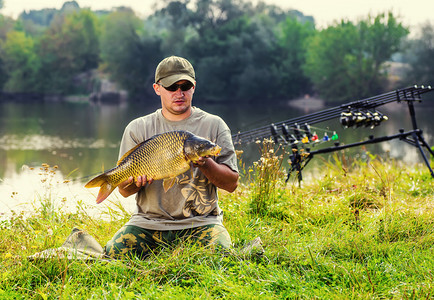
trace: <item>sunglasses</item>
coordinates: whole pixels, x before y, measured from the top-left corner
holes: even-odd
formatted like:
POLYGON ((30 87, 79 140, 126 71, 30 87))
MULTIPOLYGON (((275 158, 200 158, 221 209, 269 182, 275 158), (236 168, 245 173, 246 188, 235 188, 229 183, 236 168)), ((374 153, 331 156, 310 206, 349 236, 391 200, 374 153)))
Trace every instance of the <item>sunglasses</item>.
POLYGON ((167 90, 173 92, 177 91, 180 87, 181 91, 187 91, 191 89, 194 85, 194 84, 188 81, 186 82, 181 84, 177 84, 175 83, 167 87, 165 87, 160 83, 158 84, 162 86, 167 90))

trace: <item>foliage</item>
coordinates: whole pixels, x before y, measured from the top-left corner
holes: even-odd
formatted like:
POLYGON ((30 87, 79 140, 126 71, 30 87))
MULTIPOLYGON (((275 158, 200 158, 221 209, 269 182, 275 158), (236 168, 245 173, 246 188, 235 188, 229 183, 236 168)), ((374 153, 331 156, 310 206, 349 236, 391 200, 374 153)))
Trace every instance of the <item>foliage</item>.
POLYGON ((171 54, 184 55, 184 48, 189 38, 196 33, 195 32, 191 25, 194 20, 193 11, 187 8, 188 2, 183 2, 173 1, 168 3, 166 7, 158 11, 152 16, 148 20, 147 28, 151 31, 158 33, 159 39, 161 43, 161 52, 171 54), (152 28, 150 25, 153 23, 152 28))
POLYGON ((118 82, 125 88, 129 90, 134 96, 143 92, 146 86, 151 87, 153 80, 153 74, 155 70, 156 63, 163 58, 159 52, 160 41, 145 32, 141 32, 141 22, 132 11, 124 10, 119 10, 108 15, 103 26, 101 38, 101 58, 105 63, 104 70, 109 72, 114 80, 118 82))
POLYGON ((12 31, 14 27, 14 21, 10 18, 0 15, 0 90, 2 90, 4 85, 8 79, 9 75, 5 65, 3 55, 4 57, 4 51, 3 49, 5 40, 6 40, 8 33, 12 31))
POLYGON ((8 75, 5 69, 4 63, 2 58, 0 56, 0 87, 2 90, 5 83, 8 79, 8 75))
POLYGON ((311 80, 305 76, 303 71, 303 67, 306 63, 305 54, 307 50, 307 40, 315 34, 314 24, 310 22, 303 23, 293 18, 288 18, 280 24, 280 30, 278 36, 278 47, 276 56, 280 61, 275 61, 276 73, 274 80, 276 84, 276 90, 280 92, 280 97, 285 97, 285 95, 301 95, 304 93, 309 93, 311 90, 311 80))
MULTIPOLYGON (((155 65, 164 57, 172 54, 186 56, 195 64, 200 84, 211 88, 197 90, 198 97, 217 100, 232 99, 260 99, 278 96, 293 97, 303 92, 304 85, 298 86, 300 74, 294 67, 303 64, 291 58, 292 72, 290 76, 281 76, 282 59, 277 54, 288 55, 280 47, 276 38, 278 24, 289 18, 303 22, 305 18, 302 13, 295 11, 285 12, 275 6, 270 6, 260 3, 256 6, 244 1, 206 0, 189 5, 189 1, 167 1, 166 6, 144 20, 138 19, 131 10, 117 9, 110 16, 99 15, 98 20, 103 29, 99 35, 101 43, 99 68, 109 74, 111 78, 129 91, 133 96, 152 92, 150 86, 155 65), (265 89, 256 83, 259 81, 271 88, 265 89), (281 82, 286 79, 294 83, 290 85, 281 82), (122 13, 126 20, 122 21, 122 13)), ((19 28, 35 40, 37 54, 41 61, 38 89, 45 93, 74 93, 73 77, 79 75, 79 71, 69 62, 77 50, 92 51, 87 48, 77 49, 74 43, 70 44, 62 37, 63 30, 67 31, 71 24, 63 24, 69 20, 65 16, 77 10, 77 6, 71 5, 72 9, 65 9, 65 5, 60 11, 45 10, 23 13, 17 23, 19 28)))
MULTIPOLYGON (((37 91, 48 94, 89 94, 97 84, 79 78, 91 78, 97 69, 128 91, 133 98, 153 94, 152 85, 155 67, 162 58, 171 55, 186 56, 193 63, 197 72, 198 86, 196 93, 198 98, 218 101, 271 99, 275 101, 291 99, 307 94, 318 93, 328 101, 341 101, 370 96, 384 91, 388 78, 387 63, 400 49, 400 41, 409 31, 390 13, 367 18, 356 23, 343 21, 320 31, 315 30, 313 18, 295 10, 285 11, 278 7, 260 2, 255 4, 242 0, 194 0, 176 1, 169 0, 161 3, 151 15, 143 19, 136 16, 133 10, 123 7, 108 11, 93 12, 79 7, 76 1, 67 1, 60 10, 52 9, 23 12, 15 22, 3 16, 0 22, 0 39, 5 41, 7 33, 13 31, 24 32, 27 39, 31 39, 35 49, 27 60, 32 61, 36 55, 38 73, 30 73, 23 84, 16 86, 20 92, 37 91)), ((3 63, 0 68, 3 72, 0 82, 17 75, 20 71, 7 69, 3 63)), ((422 59, 430 52, 414 50, 414 54, 422 59)), ((428 70, 414 69, 431 75, 428 70)), ((429 64, 421 64, 427 68, 429 64)))
MULTIPOLYGON (((433 182, 425 166, 407 166, 378 158, 365 162, 335 157, 321 172, 314 171, 312 179, 301 186, 277 184, 276 192, 280 195, 269 206, 265 214, 249 214, 251 189, 245 180, 233 194, 220 194, 221 205, 225 213, 225 225, 230 233, 234 246, 231 253, 222 253, 188 244, 174 244, 144 260, 92 261, 68 260, 58 258, 30 261, 26 257, 44 249, 61 246, 73 227, 81 227, 104 245, 128 219, 128 213, 109 211, 111 218, 107 220, 88 215, 86 207, 80 207, 76 213, 66 213, 59 209, 53 209, 54 199, 47 190, 41 200, 44 204, 28 217, 18 214, 0 223, 0 298, 52 299, 88 299, 95 298, 124 299, 149 298, 156 299, 179 298, 282 299, 286 298, 347 299, 388 298, 395 299, 428 299, 432 296, 434 256, 433 182), (266 251, 262 255, 245 253, 243 246, 259 235, 266 251)), ((52 168, 45 166, 48 184, 52 168)))
POLYGON ((405 50, 404 61, 409 65, 409 70, 405 74, 404 80, 406 84, 413 84, 417 83, 424 84, 434 84, 434 25, 428 22, 420 27, 418 36, 414 39, 406 41, 403 47, 405 50))
POLYGON ((14 20, 8 17, 6 17, 2 15, 0 15, 0 40, 5 40, 8 33, 9 32, 13 30, 14 30, 14 26, 15 22, 14 20))
POLYGON ((76 1, 65 1, 60 10, 49 8, 38 10, 23 11, 20 15, 19 19, 25 22, 30 22, 35 25, 46 27, 50 26, 51 22, 59 15, 65 14, 66 13, 77 12, 81 9, 76 1))
POLYGON ((59 14, 58 10, 54 9, 50 9, 46 8, 48 9, 36 10, 31 10, 28 12, 25 11, 20 14, 20 20, 27 23, 28 22, 32 24, 31 26, 37 26, 37 25, 41 26, 46 27, 50 26, 51 23, 54 18, 59 14))
POLYGON ((374 18, 370 17, 355 24, 349 21, 345 21, 325 29, 313 36, 307 48, 307 56, 304 68, 307 75, 313 82, 320 95, 329 101, 337 102, 366 97, 384 92, 384 84, 387 78, 385 71, 385 64, 394 53, 398 52, 401 40, 409 33, 390 12, 388 15, 380 14, 374 18))
POLYGON ((263 88, 263 85, 268 85, 272 84, 273 78, 271 67, 272 63, 272 57, 266 55, 273 46, 273 40, 264 37, 271 37, 269 30, 261 31, 258 24, 254 23, 245 16, 228 21, 215 29, 207 29, 204 36, 193 39, 187 48, 189 56, 196 58, 193 62, 196 66, 199 82, 210 82, 214 83, 201 91, 200 84, 197 92, 199 97, 210 99, 223 98, 230 99, 269 98, 269 90, 263 88), (256 72, 257 67, 261 69, 260 73, 256 72), (226 71, 230 69, 230 74, 226 71), (260 86, 257 82, 261 82, 260 86))
POLYGON ((35 48, 34 41, 22 32, 12 31, 7 34, 5 42, 2 46, 1 59, 3 63, 3 72, 7 74, 7 80, 4 84, 3 89, 9 92, 34 91, 34 85, 39 65, 39 58, 36 56, 34 48, 35 48))
POLYGON ((78 12, 57 16, 39 42, 37 51, 38 55, 41 59, 41 67, 39 75, 41 91, 55 93, 72 93, 75 91, 74 82, 74 77, 83 72, 89 71, 97 67, 99 62, 99 46, 97 22, 96 17, 88 10, 81 10, 78 12))

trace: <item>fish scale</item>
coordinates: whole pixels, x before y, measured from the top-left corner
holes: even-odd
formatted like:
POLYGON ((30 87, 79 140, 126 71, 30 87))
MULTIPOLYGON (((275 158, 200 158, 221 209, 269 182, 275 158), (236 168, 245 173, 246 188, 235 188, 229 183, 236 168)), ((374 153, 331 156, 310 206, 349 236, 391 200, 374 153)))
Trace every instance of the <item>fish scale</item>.
POLYGON ((140 176, 146 175, 148 179, 158 180, 163 178, 163 185, 166 192, 174 183, 174 178, 179 175, 190 169, 190 162, 196 160, 202 156, 214 156, 220 153, 221 148, 210 141, 186 131, 173 131, 156 135, 138 145, 127 152, 119 161, 116 167, 96 177, 87 183, 85 187, 89 188, 94 187, 101 187, 97 199, 97 203, 102 202, 121 183, 125 181, 130 177, 136 178, 140 176))

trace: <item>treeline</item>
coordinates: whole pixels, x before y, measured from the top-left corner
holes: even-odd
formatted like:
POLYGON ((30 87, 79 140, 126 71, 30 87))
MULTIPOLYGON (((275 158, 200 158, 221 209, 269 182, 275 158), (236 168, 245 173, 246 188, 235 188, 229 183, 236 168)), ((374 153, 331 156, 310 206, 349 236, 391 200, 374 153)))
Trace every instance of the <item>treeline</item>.
POLYGON ((151 87, 156 65, 163 58, 169 55, 186 56, 196 68, 198 85, 196 96, 204 99, 220 101, 231 100, 270 100, 291 99, 307 94, 316 94, 329 101, 346 101, 374 95, 399 85, 434 83, 434 30, 432 24, 426 24, 418 37, 408 39, 409 30, 391 12, 368 17, 355 23, 343 20, 321 30, 316 30, 313 18, 295 10, 285 11, 278 7, 259 2, 255 5, 243 0, 183 0, 164 2, 163 8, 155 11, 146 18, 139 18, 131 8, 120 7, 111 11, 92 11, 80 8, 75 1, 65 2, 61 10, 51 9, 23 12, 16 20, 0 15, 0 86, 3 91, 15 93, 26 92, 53 95, 88 94, 100 88, 102 78, 109 78, 128 91, 131 98, 146 98, 152 91, 151 87), (397 65, 401 66, 401 73, 389 74, 397 65), (392 63, 392 58, 401 64, 392 63))

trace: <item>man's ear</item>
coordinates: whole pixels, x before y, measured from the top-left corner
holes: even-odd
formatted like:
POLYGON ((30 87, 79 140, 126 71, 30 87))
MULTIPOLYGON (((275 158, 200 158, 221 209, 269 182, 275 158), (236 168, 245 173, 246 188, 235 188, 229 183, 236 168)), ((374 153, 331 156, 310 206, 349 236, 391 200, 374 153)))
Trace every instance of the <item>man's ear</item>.
POLYGON ((154 91, 159 97, 160 95, 160 91, 161 85, 160 85, 156 83, 154 83, 153 86, 154 91))

